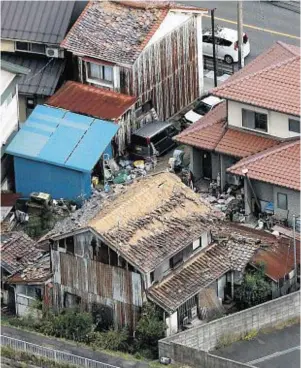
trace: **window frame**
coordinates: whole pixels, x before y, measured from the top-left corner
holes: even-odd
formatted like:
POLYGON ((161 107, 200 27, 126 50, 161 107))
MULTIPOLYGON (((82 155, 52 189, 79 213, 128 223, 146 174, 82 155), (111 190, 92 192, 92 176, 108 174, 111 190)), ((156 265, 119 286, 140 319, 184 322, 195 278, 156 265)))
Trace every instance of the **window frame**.
POLYGON ((31 53, 35 54, 46 55, 46 45, 45 45, 41 43, 37 43, 22 41, 16 41, 15 44, 15 51, 31 53), (33 51, 33 49, 32 45, 36 45, 41 46, 45 49, 44 50, 43 52, 36 51, 33 51), (17 47, 17 43, 27 45, 27 49, 21 49, 17 47))
POLYGON ((242 127, 249 130, 262 132, 263 133, 268 133, 268 114, 252 110, 243 108, 241 110, 242 127), (253 117, 254 128, 247 125, 244 125, 244 122, 248 122, 244 119, 244 113, 252 113, 253 117), (266 126, 265 129, 264 129, 258 126, 263 122, 259 122, 260 116, 264 116, 266 121, 265 122, 266 126))
POLYGON ((277 192, 277 208, 282 210, 287 211, 288 209, 288 197, 286 193, 277 192), (279 200, 279 196, 284 196, 285 198, 286 206, 285 206, 286 208, 281 207, 280 204, 279 200))
MULTIPOLYGON (((87 82, 111 88, 114 88, 114 79, 115 73, 114 66, 112 65, 108 65, 99 63, 95 63, 88 61, 86 61, 85 64, 86 78, 87 82), (107 80, 103 79, 99 79, 91 77, 91 73, 90 69, 92 64, 98 67, 102 67, 103 68, 107 67, 112 69, 112 81, 107 80)), ((104 70, 103 73, 104 75, 104 70)))
POLYGON ((295 119, 293 118, 289 118, 288 120, 288 124, 289 132, 300 134, 300 119, 299 121, 296 117, 295 119), (298 127, 297 131, 292 129, 291 128, 291 123, 297 123, 298 127))

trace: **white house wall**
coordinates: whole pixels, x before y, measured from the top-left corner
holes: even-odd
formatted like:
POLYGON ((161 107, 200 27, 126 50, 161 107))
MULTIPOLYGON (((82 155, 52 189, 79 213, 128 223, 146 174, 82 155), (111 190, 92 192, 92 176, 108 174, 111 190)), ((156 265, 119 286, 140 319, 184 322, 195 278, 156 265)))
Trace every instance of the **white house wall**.
POLYGON ((300 135, 300 134, 289 131, 289 118, 297 118, 295 117, 273 111, 268 110, 253 106, 233 101, 228 101, 228 122, 229 126, 232 126, 245 129, 242 125, 242 109, 245 109, 261 113, 268 114, 268 130, 267 134, 281 138, 287 138, 296 136, 300 135))
POLYGON ((167 327, 166 334, 167 337, 172 335, 178 332, 178 315, 177 311, 167 317, 166 319, 166 323, 167 327))
POLYGON ((8 105, 5 104, 5 103, 1 105, 0 110, 1 130, 0 128, 1 141, 1 145, 5 144, 10 136, 13 132, 13 131, 17 130, 18 124, 18 97, 17 92, 15 95, 8 105))
POLYGON ((148 46, 154 43, 164 36, 169 33, 173 30, 178 27, 189 19, 192 15, 190 14, 179 13, 171 11, 167 14, 167 15, 162 23, 150 40, 147 45, 148 46))

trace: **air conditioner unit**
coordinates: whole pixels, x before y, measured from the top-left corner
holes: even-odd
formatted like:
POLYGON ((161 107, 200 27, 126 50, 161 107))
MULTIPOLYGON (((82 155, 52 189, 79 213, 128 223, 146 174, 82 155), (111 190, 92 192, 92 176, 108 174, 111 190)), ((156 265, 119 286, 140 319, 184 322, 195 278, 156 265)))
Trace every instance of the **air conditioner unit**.
POLYGON ((57 48, 50 48, 46 47, 46 56, 54 58, 59 58, 59 49, 57 48))

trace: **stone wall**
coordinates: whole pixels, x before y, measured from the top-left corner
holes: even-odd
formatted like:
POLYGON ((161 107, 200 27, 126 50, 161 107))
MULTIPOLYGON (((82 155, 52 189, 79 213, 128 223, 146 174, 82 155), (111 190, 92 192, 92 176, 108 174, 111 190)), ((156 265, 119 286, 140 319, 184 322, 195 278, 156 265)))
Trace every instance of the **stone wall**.
POLYGON ((234 314, 191 329, 159 341, 159 356, 166 356, 174 359, 173 354, 173 343, 187 346, 196 349, 206 351, 214 349, 218 344, 220 340, 229 336, 238 338, 244 336, 250 331, 254 329, 258 330, 262 328, 285 322, 293 318, 299 317, 300 313, 300 291, 276 299, 234 314))

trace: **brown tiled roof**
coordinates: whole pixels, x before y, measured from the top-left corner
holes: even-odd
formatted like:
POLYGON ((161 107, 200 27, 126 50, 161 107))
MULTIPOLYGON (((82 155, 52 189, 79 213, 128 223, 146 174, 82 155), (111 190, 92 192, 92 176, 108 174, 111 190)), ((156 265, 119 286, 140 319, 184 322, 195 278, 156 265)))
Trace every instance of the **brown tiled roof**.
POLYGON ((11 274, 13 274, 27 266, 29 262, 31 262, 41 255, 41 251, 37 247, 36 242, 34 241, 23 232, 11 232, 9 233, 1 234, 1 265, 5 270, 11 274))
POLYGON ((218 216, 211 207, 204 203, 196 193, 182 183, 176 175, 166 172, 144 178, 128 186, 127 190, 111 200, 104 203, 103 208, 88 225, 97 232, 113 247, 117 249, 124 258, 128 260, 143 272, 150 272, 164 260, 187 246, 213 225, 218 216))
POLYGON ((128 1, 90 1, 61 44, 61 46, 76 54, 87 56, 128 66, 133 64, 159 27, 168 13, 172 9, 182 9, 200 11, 205 9, 188 6, 157 1, 150 2, 128 1))
POLYGON ((62 108, 77 113, 93 116, 101 119, 117 121, 137 100, 137 98, 105 89, 91 86, 80 83, 69 81, 67 81, 56 93, 47 100, 46 104, 56 107, 62 108))
MULTIPOLYGON (((267 248, 257 250, 250 263, 255 266, 259 263, 264 263, 265 267, 265 274, 276 282, 294 269, 294 252, 293 239, 285 238, 281 237, 278 242, 267 248)), ((298 266, 300 263, 300 242, 298 239, 296 242, 297 264, 298 266)))
POLYGON ((240 130, 228 128, 226 132, 216 146, 215 151, 224 154, 238 157, 243 158, 264 150, 270 147, 274 146, 280 142, 278 140, 267 137, 260 136, 257 134, 240 130))
POLYGON ((278 144, 278 140, 267 137, 264 137, 254 133, 231 128, 226 123, 226 102, 223 102, 198 121, 174 138, 178 142, 202 149, 211 150, 221 153, 242 158, 253 154, 275 145, 278 144))
POLYGON ((25 283, 27 284, 34 283, 34 284, 46 281, 51 277, 50 258, 50 254, 48 253, 43 255, 38 259, 30 264, 26 267, 20 272, 19 272, 7 279, 7 283, 16 284, 25 283))
POLYGON ((181 133, 175 137, 175 140, 180 143, 186 144, 197 148, 201 148, 210 150, 214 150, 223 135, 225 131, 226 117, 226 102, 223 102, 198 121, 186 129, 181 133))
POLYGON ((276 238, 263 232, 255 231, 250 231, 245 227, 225 223, 215 227, 212 232, 213 244, 209 246, 182 265, 183 266, 166 277, 159 283, 152 286, 148 291, 149 297, 168 312, 173 312, 187 300, 198 293, 202 289, 207 287, 227 272, 231 270, 243 271, 245 267, 252 257, 255 251, 262 246, 273 244, 276 238))
POLYGON ((243 176, 242 169, 248 169, 247 174, 249 178, 274 184, 296 190, 300 190, 300 138, 285 142, 264 151, 241 160, 227 170, 227 171, 237 175, 243 176))
POLYGON ((252 74, 221 85, 211 91, 214 95, 223 98, 262 107, 268 109, 298 116, 300 115, 300 56, 296 56, 278 63, 252 74))

